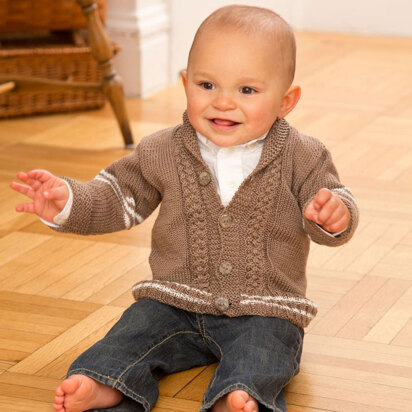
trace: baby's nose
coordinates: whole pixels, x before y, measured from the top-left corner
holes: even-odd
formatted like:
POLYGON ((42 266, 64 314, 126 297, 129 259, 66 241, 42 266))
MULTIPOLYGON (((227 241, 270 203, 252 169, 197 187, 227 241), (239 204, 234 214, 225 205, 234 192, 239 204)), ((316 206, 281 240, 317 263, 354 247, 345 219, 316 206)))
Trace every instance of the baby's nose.
POLYGON ((219 110, 225 111, 226 110, 232 110, 236 107, 236 103, 234 99, 230 96, 226 94, 220 93, 213 102, 213 106, 219 110))

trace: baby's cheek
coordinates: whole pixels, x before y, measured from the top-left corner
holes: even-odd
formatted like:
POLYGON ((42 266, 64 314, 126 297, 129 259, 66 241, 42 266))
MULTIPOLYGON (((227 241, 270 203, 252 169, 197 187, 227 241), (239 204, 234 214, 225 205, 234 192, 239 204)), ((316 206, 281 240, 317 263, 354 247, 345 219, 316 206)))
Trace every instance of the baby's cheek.
POLYGON ((274 115, 268 108, 260 107, 257 110, 251 111, 249 118, 250 122, 253 126, 255 130, 259 130, 259 135, 261 135, 268 131, 276 119, 276 115, 274 115))

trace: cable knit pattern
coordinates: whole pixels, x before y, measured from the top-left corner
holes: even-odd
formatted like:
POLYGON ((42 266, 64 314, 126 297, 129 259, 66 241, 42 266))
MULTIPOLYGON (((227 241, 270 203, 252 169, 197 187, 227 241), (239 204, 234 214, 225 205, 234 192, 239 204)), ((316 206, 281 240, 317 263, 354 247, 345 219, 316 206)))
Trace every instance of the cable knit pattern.
POLYGON ((86 234, 104 233, 131 227, 148 217, 160 202, 159 214, 154 224, 152 234, 152 251, 149 259, 154 279, 140 282, 132 288, 135 299, 149 298, 193 312, 229 316, 256 315, 282 317, 301 327, 307 326, 317 313, 316 305, 306 298, 306 264, 309 251, 309 236, 313 241, 330 246, 338 246, 348 241, 355 231, 358 221, 358 210, 352 193, 340 182, 329 152, 319 140, 301 134, 284 120, 278 120, 267 135, 259 162, 255 169, 243 182, 226 207, 222 205, 209 169, 202 158, 196 133, 185 113, 182 125, 161 131, 143 139, 134 152, 109 166, 90 182, 82 183, 67 178, 73 193, 72 211, 67 221, 58 230, 86 234), (340 197, 348 207, 351 215, 350 227, 337 237, 330 236, 317 225, 304 219, 302 211, 321 187, 327 187, 340 197))
POLYGON ((187 124, 178 130, 175 137, 176 145, 175 157, 183 194, 183 201, 184 213, 187 219, 187 229, 190 251, 189 255, 190 259, 191 280, 200 287, 207 288, 209 284, 208 273, 208 264, 207 245, 208 241, 207 234, 207 221, 205 211, 198 186, 198 182, 199 178, 194 169, 190 157, 190 153, 185 149, 182 135, 187 135, 193 132, 189 129, 188 131, 187 124))
POLYGON ((245 289, 247 293, 254 294, 258 290, 260 291, 264 286, 261 281, 261 274, 265 272, 265 245, 267 233, 265 231, 264 218, 270 215, 271 208, 276 199, 276 189, 280 182, 280 175, 281 163, 279 157, 289 132, 289 124, 283 119, 278 121, 274 124, 276 139, 268 140, 270 146, 265 152, 271 152, 270 158, 272 159, 271 163, 267 166, 267 170, 260 183, 260 189, 255 200, 255 210, 250 219, 246 236, 247 241, 246 262, 246 280, 245 289))

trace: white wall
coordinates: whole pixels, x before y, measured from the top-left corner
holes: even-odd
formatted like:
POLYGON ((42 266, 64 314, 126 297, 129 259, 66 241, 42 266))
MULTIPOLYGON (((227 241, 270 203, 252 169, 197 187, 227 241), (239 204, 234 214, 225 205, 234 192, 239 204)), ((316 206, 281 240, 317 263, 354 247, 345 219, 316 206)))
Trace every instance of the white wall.
POLYGON ((115 67, 123 80, 126 95, 130 97, 147 97, 170 84, 170 22, 167 4, 166 0, 107 0, 107 9, 106 30, 111 40, 121 46, 122 50, 114 61, 115 67))
POLYGON ((170 78, 171 82, 175 81, 180 70, 185 68, 187 56, 195 31, 203 19, 214 10, 220 7, 235 3, 253 5, 273 9, 289 22, 295 30, 323 31, 377 35, 412 36, 412 0, 253 0, 168 0, 169 12, 171 24, 170 49, 170 78))
POLYGON ((124 49, 115 60, 115 65, 125 84, 125 91, 128 96, 146 97, 169 84, 175 83, 179 76, 179 72, 186 67, 188 52, 197 27, 213 10, 232 3, 254 5, 273 9, 288 21, 295 30, 322 31, 379 35, 412 36, 412 0, 107 0, 107 18, 106 25, 109 36, 124 49))

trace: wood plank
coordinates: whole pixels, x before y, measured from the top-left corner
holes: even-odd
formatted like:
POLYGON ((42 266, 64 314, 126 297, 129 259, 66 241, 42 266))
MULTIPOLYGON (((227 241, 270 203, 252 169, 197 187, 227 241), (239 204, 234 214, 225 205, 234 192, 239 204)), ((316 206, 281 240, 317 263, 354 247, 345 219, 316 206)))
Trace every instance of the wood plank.
MULTIPOLYGON (((288 404, 307 405, 316 410, 323 410, 337 412, 376 412, 377 410, 376 405, 367 405, 358 402, 354 399, 349 401, 327 397, 322 391, 316 391, 317 395, 312 394, 290 393, 286 393, 286 399, 288 404)), ((379 405, 379 412, 393 412, 398 411, 397 409, 387 408, 379 405)))
POLYGON ((370 241, 370 247, 365 250, 348 268, 349 271, 366 274, 370 272, 396 245, 400 243, 405 236, 410 232, 410 228, 404 226, 394 225, 388 225, 382 235, 374 241, 370 241))
POLYGON ((94 331, 91 331, 87 336, 80 340, 73 342, 73 346, 59 355, 49 363, 41 368, 36 374, 36 376, 43 376, 62 380, 65 377, 68 370, 73 361, 96 342, 104 337, 118 319, 116 316, 115 318, 105 324, 94 331))
POLYGON ((39 296, 23 294, 6 291, 0 291, 0 310, 4 310, 21 313, 36 314, 43 316, 51 316, 61 318, 75 319, 79 320, 84 318, 91 312, 98 309, 101 305, 88 302, 83 302, 79 303, 63 299, 57 299, 39 296))
POLYGON ((396 302, 411 285, 411 281, 407 281, 395 279, 388 279, 383 285, 366 303, 363 307, 359 309, 355 315, 348 322, 337 334, 336 336, 346 338, 362 340, 376 324, 396 302))
POLYGON ((412 349, 412 317, 410 320, 405 326, 391 342, 391 344, 396 345, 411 347, 412 349))
POLYGON ((203 399, 203 395, 206 390, 213 375, 216 369, 217 364, 213 364, 203 369, 191 382, 190 382, 181 389, 181 390, 175 395, 181 399, 185 399, 195 401, 200 401, 203 399))
POLYGON ((147 258, 147 250, 143 250, 140 248, 121 246, 117 246, 117 255, 112 263, 106 257, 104 261, 95 262, 95 273, 97 270, 99 274, 98 278, 92 277, 88 279, 83 279, 81 283, 61 297, 68 299, 85 301, 92 295, 98 292, 125 273, 142 262, 147 258))
POLYGON ((28 400, 10 396, 0 395, 0 410, 4 411, 23 412, 53 412, 54 410, 50 402, 42 402, 34 400, 28 400))
MULTIPOLYGON (((9 234, 0 238, 0 258, 1 266, 5 265, 7 262, 11 261, 33 249, 45 242, 51 239, 51 237, 43 235, 31 234, 26 235, 18 232, 13 232, 9 234)), ((1 274, 0 277, 1 280, 1 274)))
POLYGON ((319 321, 315 327, 311 329, 311 333, 327 336, 335 336, 347 323, 375 294, 383 286, 386 281, 385 278, 366 276, 357 283, 348 293, 344 295, 334 307, 319 321))
MULTIPOLYGON (((161 396, 172 397, 181 397, 179 393, 185 387, 204 371, 207 367, 199 367, 195 368, 169 375, 161 379, 159 383, 159 391, 161 396)), ((198 398, 193 400, 199 400, 198 398)), ((183 399, 188 399, 187 397, 183 399)))
POLYGON ((362 382, 361 386, 358 382, 352 379, 346 379, 339 377, 330 378, 330 377, 312 374, 306 376, 302 373, 295 378, 291 384, 290 391, 309 395, 313 393, 313 389, 327 398, 348 402, 355 400, 359 405, 380 408, 392 409, 400 411, 410 411, 410 406, 412 403, 412 392, 410 389, 398 388, 391 385, 383 385, 374 383, 362 382), (310 380, 310 385, 307 384, 310 380))
POLYGON ((158 402, 153 410, 153 412, 173 411, 178 412, 192 412, 197 410, 201 407, 201 402, 192 401, 163 396, 159 396, 158 402))
POLYGON ((75 343, 113 319, 118 316, 123 310, 122 308, 105 306, 99 309, 53 340, 45 345, 16 365, 9 369, 10 372, 32 374, 34 374, 51 362, 57 357, 72 347, 75 343))
POLYGON ((132 294, 132 288, 136 283, 146 279, 152 279, 152 273, 147 260, 146 260, 141 263, 134 266, 129 270, 120 276, 115 278, 110 283, 110 281, 99 290, 98 290, 87 298, 86 301, 101 304, 111 304, 124 293, 132 294))
POLYGON ((368 333, 363 339, 366 341, 386 343, 390 343, 408 322, 412 317, 412 287, 409 287, 405 292, 389 310, 385 314, 381 319, 368 333))
POLYGON ((309 354, 316 354, 324 356, 330 356, 343 359, 350 359, 359 362, 371 362, 375 363, 377 360, 381 363, 387 364, 390 367, 400 367, 412 368, 412 353, 410 348, 379 343, 339 338, 335 337, 317 335, 310 333, 305 336, 304 342, 305 352, 309 354))
MULTIPOLYGON (((49 254, 53 254, 58 262, 64 256, 70 243, 68 239, 60 238, 56 238, 49 237, 51 238, 31 250, 19 259, 15 259, 0 267, 0 278, 3 278, 0 282, 0 288, 6 290, 15 291, 25 283, 51 269, 56 262, 52 259, 44 259, 44 255, 49 254), (15 276, 14 273, 19 273, 19 276, 15 276)), ((70 258, 70 249, 66 252, 70 258)))

